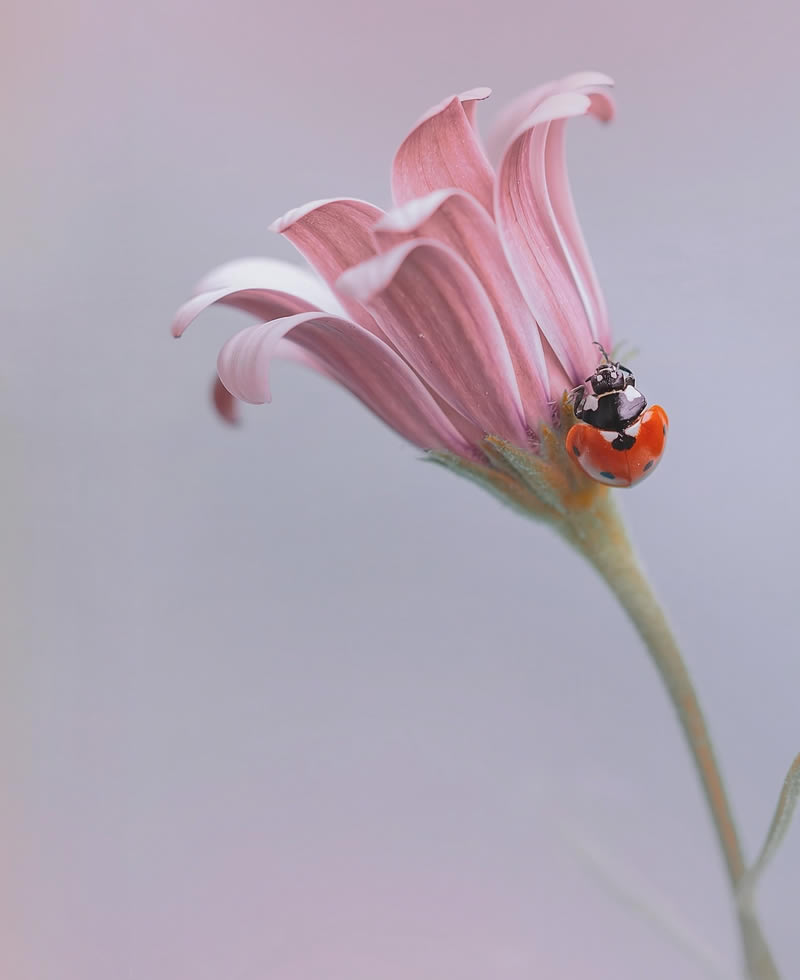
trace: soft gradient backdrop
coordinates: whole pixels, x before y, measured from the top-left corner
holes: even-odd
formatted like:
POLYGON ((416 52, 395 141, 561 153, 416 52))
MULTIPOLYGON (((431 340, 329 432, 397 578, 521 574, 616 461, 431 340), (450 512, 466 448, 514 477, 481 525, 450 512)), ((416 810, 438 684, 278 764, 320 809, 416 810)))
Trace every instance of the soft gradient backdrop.
MULTIPOLYGON (((569 156, 578 206, 620 336, 641 348, 633 365, 645 391, 671 413, 671 445, 657 476, 620 500, 678 632, 704 701, 749 852, 760 846, 785 770, 800 744, 797 572, 797 295, 800 206, 796 3, 786 2, 424 2, 55 2, 47 4, 4 7, 2 221, 0 411, 2 442, 3 642, 1 714, 0 977, 9 980, 691 980, 704 974, 604 889, 565 838, 581 837, 678 911, 733 971, 737 951, 722 866, 677 723, 638 640, 596 577, 545 528, 526 523, 471 486, 427 464, 342 391, 291 366, 276 370, 274 405, 248 411, 238 432, 214 420, 206 398, 219 342, 248 321, 230 311, 209 312, 179 344, 168 337, 170 316, 202 273, 230 257, 293 254, 266 226, 284 210, 310 199, 349 193, 386 206, 392 151, 423 109, 455 91, 487 83, 496 94, 479 108, 482 127, 521 89, 579 68, 599 68, 617 77, 620 114, 612 128, 572 123, 569 156)), ((798 975, 799 827, 761 889, 763 919, 787 979, 798 975)))

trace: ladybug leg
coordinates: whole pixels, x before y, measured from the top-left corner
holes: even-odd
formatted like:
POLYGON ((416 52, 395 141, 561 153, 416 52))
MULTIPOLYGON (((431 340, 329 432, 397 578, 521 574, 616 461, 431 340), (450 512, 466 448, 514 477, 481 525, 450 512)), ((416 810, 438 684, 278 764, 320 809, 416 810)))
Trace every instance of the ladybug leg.
POLYGON ((585 389, 583 385, 580 385, 570 391, 568 396, 573 404, 573 410, 576 417, 580 419, 583 413, 583 407, 586 395, 585 389))

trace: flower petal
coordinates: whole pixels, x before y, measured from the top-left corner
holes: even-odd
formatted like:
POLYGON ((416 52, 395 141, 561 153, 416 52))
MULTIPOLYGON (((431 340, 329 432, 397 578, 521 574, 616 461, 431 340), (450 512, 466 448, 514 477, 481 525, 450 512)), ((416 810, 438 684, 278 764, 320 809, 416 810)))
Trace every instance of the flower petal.
POLYGON ((460 93, 459 98, 470 125, 474 128, 476 127, 476 111, 478 102, 488 99, 491 95, 491 89, 487 87, 477 87, 470 90, 460 93))
POLYGON ((382 217, 384 211, 368 202, 351 198, 336 198, 314 201, 294 209, 275 221, 269 228, 287 237, 306 258, 328 284, 334 283, 344 270, 363 261, 375 253, 370 233, 371 226, 382 217))
POLYGON ((237 425, 240 420, 239 405, 238 401, 224 386, 218 376, 215 376, 212 388, 212 402, 217 413, 221 420, 231 425, 237 425))
MULTIPOLYGON (((550 385, 550 389, 554 397, 560 399, 564 392, 568 392, 575 387, 573 380, 567 376, 562 365, 554 353, 550 345, 544 337, 543 339, 544 355, 547 366, 550 385)), ((559 405, 557 401, 555 407, 558 409, 559 405)))
POLYGON ((528 426, 535 431, 542 420, 550 421, 548 375, 538 326, 522 294, 506 259, 495 225, 484 209, 470 196, 458 190, 439 190, 419 199, 415 199, 387 214, 375 225, 373 232, 380 249, 386 250, 402 242, 420 238, 434 239, 450 247, 466 262, 478 279, 492 306, 502 329, 513 363, 528 426))
POLYGON ((217 365, 220 380, 233 397, 258 404, 270 401, 269 368, 282 340, 291 334, 291 340, 321 364, 325 371, 353 393, 384 421, 412 443, 424 449, 446 447, 464 456, 473 456, 473 451, 447 419, 419 378, 394 350, 367 330, 344 318, 320 313, 311 313, 287 317, 245 328, 228 341, 220 352, 217 365))
POLYGON ((597 328, 596 316, 584 307, 583 296, 588 295, 584 286, 580 286, 573 270, 577 268, 573 245, 569 243, 555 211, 553 196, 562 209, 565 202, 566 175, 558 170, 557 164, 564 161, 558 150, 565 120, 592 111, 593 100, 586 94, 572 92, 556 94, 545 99, 519 129, 507 148, 500 166, 495 193, 496 214, 502 242, 514 274, 543 332, 571 379, 577 384, 594 368, 597 353, 592 346, 597 328))
POLYGON ((336 314, 340 313, 340 305, 330 289, 313 273, 290 263, 266 259, 244 259, 228 263, 213 270, 197 285, 194 296, 180 307, 173 320, 171 329, 174 337, 180 337, 199 314, 215 303, 222 303, 252 314, 262 321, 306 311, 321 310, 336 314))
MULTIPOLYGON (((576 214, 567 174, 565 150, 566 124, 564 120, 555 120, 546 132, 544 170, 553 228, 561 252, 574 281, 586 313, 593 339, 611 348, 611 335, 606 305, 576 214)), ((489 143, 493 155, 506 148, 511 137, 518 138, 520 128, 536 109, 555 93, 579 93, 589 97, 588 113, 604 121, 610 121, 614 115, 614 103, 606 89, 614 83, 608 75, 593 71, 584 71, 541 86, 515 100, 503 113, 490 134, 489 143)))
POLYGON ((192 322, 205 310, 216 303, 229 305, 258 317, 261 320, 270 320, 285 316, 303 312, 318 311, 316 306, 299 297, 273 290, 229 288, 199 294, 182 305, 176 314, 172 324, 172 334, 177 338, 181 336, 192 322))
POLYGON ((213 269, 195 287, 194 294, 232 287, 244 289, 271 289, 301 297, 318 309, 339 314, 339 305, 332 290, 311 270, 290 262, 260 257, 255 257, 231 261, 213 269))
POLYGON ((489 301, 473 272, 451 249, 433 240, 423 239, 400 244, 388 252, 346 272, 339 280, 339 291, 353 295, 370 308, 397 349, 420 376, 454 408, 484 430, 524 446, 528 444, 524 414, 511 358, 500 326, 489 301))
MULTIPOLYGON (((545 146, 545 160, 546 178, 556 231, 565 257, 580 295, 594 339, 610 350, 612 345, 607 306, 577 217, 568 177, 566 158, 566 120, 557 120, 550 124, 545 146)), ((590 99, 589 112, 606 121, 613 117, 613 104, 606 92, 586 93, 590 99)))
MULTIPOLYGON (((282 360, 299 364, 329 379, 338 380, 332 373, 321 361, 308 351, 299 346, 290 339, 285 338, 278 341, 275 351, 275 356, 282 360)), ((214 380, 212 391, 212 402, 217 413, 223 421, 236 426, 240 421, 239 399, 233 396, 224 385, 217 374, 214 380)), ((478 436, 476 443, 481 440, 478 436)))
POLYGON ((493 173, 471 121, 474 117, 475 92, 485 90, 472 90, 461 96, 453 96, 428 111, 401 144, 394 158, 392 173, 392 191, 395 202, 399 205, 437 189, 454 188, 463 190, 471 195, 491 213, 493 205, 492 195, 493 173))
POLYGON ((613 79, 603 73, 595 71, 583 71, 566 76, 559 80, 546 83, 521 94, 506 106, 491 127, 486 141, 488 156, 494 165, 499 164, 507 144, 520 126, 546 97, 560 92, 575 91, 583 92, 589 89, 597 89, 604 86, 613 86, 613 79))
MULTIPOLYGON (((376 221, 383 217, 384 211, 366 202, 348 198, 340 198, 313 202, 289 212, 272 225, 272 229, 286 235, 331 286, 335 285, 338 276, 349 268, 375 256, 377 248, 372 229, 376 221)), ((341 304, 352 319, 391 346, 384 332, 371 313, 354 297, 341 295, 341 304)), ((483 435, 469 420, 463 418, 449 406, 433 391, 434 398, 467 442, 479 442, 483 435)))
MULTIPOLYGON (((329 286, 333 286, 338 278, 345 270, 374 256, 377 250, 370 228, 384 215, 381 209, 365 201, 348 197, 314 201, 290 211, 271 225, 270 229, 284 235, 318 272, 329 286)), ((383 333, 372 317, 353 297, 341 297, 342 305, 349 316, 365 328, 383 339, 383 333)))

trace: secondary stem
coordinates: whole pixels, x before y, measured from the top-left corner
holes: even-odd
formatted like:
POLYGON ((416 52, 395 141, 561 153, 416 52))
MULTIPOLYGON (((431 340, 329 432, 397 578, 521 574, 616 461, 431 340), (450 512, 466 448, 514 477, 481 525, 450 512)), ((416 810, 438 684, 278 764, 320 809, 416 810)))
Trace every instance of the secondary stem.
MULTIPOLYGON (((745 870, 743 854, 729 803, 704 717, 687 669, 664 614, 637 560, 609 494, 586 512, 571 515, 561 532, 596 568, 618 599, 642 638, 663 681, 685 734, 705 795, 724 858, 734 897, 745 870)), ((750 909, 739 912, 739 925, 749 976, 753 980, 780 980, 778 971, 764 939, 754 913, 750 909)))

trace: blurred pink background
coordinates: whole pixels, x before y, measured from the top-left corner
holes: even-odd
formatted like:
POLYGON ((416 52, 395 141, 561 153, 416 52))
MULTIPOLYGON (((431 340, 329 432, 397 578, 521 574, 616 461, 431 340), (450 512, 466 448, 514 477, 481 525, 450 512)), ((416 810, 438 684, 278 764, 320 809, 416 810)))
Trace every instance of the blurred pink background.
MULTIPOLYGON (((680 914, 734 977, 737 949, 721 863, 679 730, 640 644, 596 577, 543 528, 526 524, 465 483, 427 466, 344 393, 291 367, 276 372, 274 405, 248 411, 241 431, 228 432, 213 419, 206 398, 219 341, 245 322, 232 313, 211 312, 178 344, 168 338, 168 321, 195 281, 216 263, 247 254, 293 255, 267 224, 290 207, 318 197, 353 194, 387 206, 389 165, 395 146, 422 111, 450 93, 486 83, 496 94, 479 108, 482 128, 519 90, 579 68, 599 68, 618 79, 619 119, 611 128, 574 124, 569 149, 576 199, 619 335, 639 348, 635 373, 672 417, 671 446, 656 478, 622 498, 635 538, 670 611, 701 692, 750 854, 761 844, 786 767, 798 749, 796 362, 799 160, 795 3, 422 3, 143 3, 12 4, 0 70, 6 134, 2 245, 0 427, 3 437, 3 625, 0 976, 13 980, 557 980, 690 980, 708 975, 608 892, 564 838, 584 837, 680 914)), ((762 918, 786 977, 797 975, 798 829, 761 888, 762 918)))

